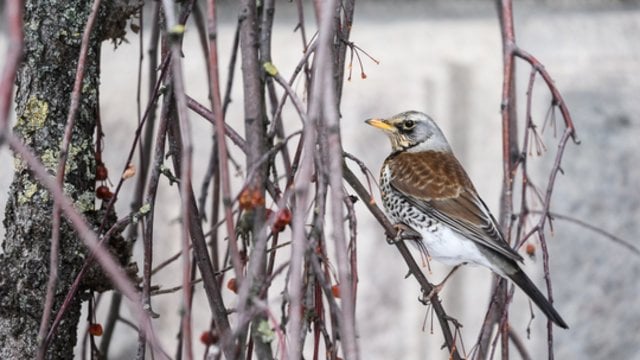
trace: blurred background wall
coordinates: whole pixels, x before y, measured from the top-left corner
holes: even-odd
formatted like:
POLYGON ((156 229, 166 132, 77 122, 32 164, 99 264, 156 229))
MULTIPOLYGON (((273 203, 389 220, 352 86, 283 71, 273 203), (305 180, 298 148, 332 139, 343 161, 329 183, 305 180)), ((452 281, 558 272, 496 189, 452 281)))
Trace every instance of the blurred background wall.
MULTIPOLYGON (((390 148, 386 137, 362 123, 364 119, 414 109, 430 113, 441 126, 486 203, 497 214, 502 175, 500 105, 502 66, 500 30, 492 1, 379 1, 357 2, 351 40, 381 62, 377 64, 363 57, 366 79, 361 79, 355 62, 352 80, 345 83, 342 104, 344 149, 362 159, 376 175, 390 148)), ((516 42, 543 62, 563 94, 573 116, 582 145, 568 144, 551 211, 576 218, 612 233, 640 247, 640 17, 640 8, 636 1, 515 1, 516 42)), ((572 329, 554 331, 558 359, 640 359, 640 256, 608 238, 569 221, 554 220, 554 232, 548 236, 555 305, 572 329)), ((359 285, 357 319, 362 359, 445 359, 439 327, 433 329, 424 306, 418 302, 419 288, 414 279, 404 279, 407 269, 397 251, 386 243, 382 231, 361 204, 355 204, 359 217, 359 285)), ((136 122, 135 88, 137 73, 138 38, 130 33, 128 45, 103 45, 102 120, 105 125, 105 163, 116 172, 124 167, 122 149, 128 149, 136 122)), ((463 338, 468 352, 474 342, 489 299, 490 275, 485 269, 467 267, 458 272, 442 293, 447 313, 464 323, 463 338)), ((295 4, 277 1, 273 43, 273 62, 287 78, 301 57, 300 37, 295 31, 295 4)), ((546 338, 544 317, 536 310, 530 338, 525 337, 530 308, 524 295, 517 289, 510 319, 514 330, 521 334, 534 359, 546 357, 546 338)), ((195 30, 188 28, 185 43, 187 92, 206 104, 205 70, 195 30)), ((174 201, 175 208, 168 207, 158 214, 167 226, 157 230, 157 240, 167 257, 180 250, 177 190, 164 186, 158 202, 174 201)), ((154 310, 164 315, 156 321, 167 344, 174 344, 179 295, 164 295, 154 299, 154 310)), ((227 64, 236 19, 235 2, 228 2, 220 15, 219 37, 222 63, 227 64)), ((203 164, 208 159, 211 131, 207 123, 192 116, 196 138, 195 161, 203 164)), ((0 149, 0 218, 3 214, 12 171, 11 155, 5 146, 0 149)), ((534 179, 544 186, 557 140, 548 128, 543 137, 550 154, 535 164, 534 179)), ((540 80, 534 92, 534 118, 541 126, 551 98, 540 80)), ((137 340, 122 329, 120 352, 113 351, 111 358, 130 358, 137 340)), ((524 95, 530 67, 518 62, 519 113, 524 114, 524 95)), ((242 96, 240 86, 235 87, 228 120, 240 125, 242 96)), ((527 260, 526 272, 543 288, 539 245, 537 257, 527 260)), ((168 286, 180 284, 178 264, 162 272, 158 282, 168 286)), ((208 328, 209 316, 207 309, 202 316, 195 316, 194 334, 208 328)), ((449 269, 432 263, 433 273, 427 275, 436 283, 449 269)), ((4 28, 0 34, 0 55, 7 49, 4 28)), ((206 167, 195 168, 194 181, 199 181, 206 167)), ((123 200, 133 188, 133 181, 124 187, 123 200)), ((119 212, 127 213, 129 204, 121 200, 119 212)), ((313 15, 307 15, 308 31, 314 28, 313 15)), ((233 294, 226 292, 227 300, 233 305, 233 294)), ((298 121, 289 113, 290 122, 298 121)), ((0 239, 5 233, 0 225, 0 239)))

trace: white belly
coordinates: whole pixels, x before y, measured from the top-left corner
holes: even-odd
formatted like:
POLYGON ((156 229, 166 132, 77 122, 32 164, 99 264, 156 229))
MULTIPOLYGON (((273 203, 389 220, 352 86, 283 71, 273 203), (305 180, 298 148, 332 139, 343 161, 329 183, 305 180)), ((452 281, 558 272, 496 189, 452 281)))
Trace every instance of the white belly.
POLYGON ((422 236, 422 242, 431 258, 447 265, 457 265, 463 263, 468 263, 483 266, 491 269, 492 267, 485 256, 480 252, 474 242, 463 237, 445 226, 438 224, 435 229, 429 229, 423 228, 419 231, 422 236))

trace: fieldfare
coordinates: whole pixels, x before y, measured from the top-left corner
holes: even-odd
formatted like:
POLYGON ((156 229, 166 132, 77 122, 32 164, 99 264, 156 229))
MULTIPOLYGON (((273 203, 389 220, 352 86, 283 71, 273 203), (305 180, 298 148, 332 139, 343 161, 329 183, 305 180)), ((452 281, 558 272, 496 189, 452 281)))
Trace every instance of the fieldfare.
POLYGON ((367 123, 385 132, 391 141, 392 153, 385 159, 380 176, 380 187, 383 203, 390 218, 397 224, 419 233, 422 239, 418 246, 431 258, 446 264, 457 266, 466 263, 484 266, 502 277, 509 278, 524 291, 552 322, 563 328, 569 328, 551 304, 517 264, 524 259, 508 245, 495 219, 476 191, 467 174, 452 152, 451 148, 441 130, 429 116, 420 112, 407 111, 386 119, 368 119, 367 123))

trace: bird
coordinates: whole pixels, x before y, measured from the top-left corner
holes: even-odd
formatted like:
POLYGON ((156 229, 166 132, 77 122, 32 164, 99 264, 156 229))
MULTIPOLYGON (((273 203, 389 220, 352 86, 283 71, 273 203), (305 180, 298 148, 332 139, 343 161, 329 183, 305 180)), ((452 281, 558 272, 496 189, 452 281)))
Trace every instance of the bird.
POLYGON ((496 220, 480 197, 465 170, 454 154, 444 134, 433 119, 424 113, 416 111, 406 111, 388 118, 369 118, 366 123, 385 132, 391 142, 392 152, 384 161, 380 174, 380 189, 382 201, 388 215, 399 229, 406 229, 413 234, 419 234, 418 246, 432 259, 448 265, 459 266, 465 264, 472 264, 484 267, 504 278, 508 278, 524 291, 548 318, 559 327, 567 329, 567 324, 553 306, 524 272, 519 265, 523 260, 522 256, 509 246, 496 220))

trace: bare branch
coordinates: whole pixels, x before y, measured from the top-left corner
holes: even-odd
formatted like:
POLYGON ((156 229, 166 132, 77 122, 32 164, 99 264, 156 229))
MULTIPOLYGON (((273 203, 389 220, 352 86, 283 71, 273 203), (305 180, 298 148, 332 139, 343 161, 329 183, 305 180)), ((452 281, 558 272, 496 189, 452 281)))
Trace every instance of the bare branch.
MULTIPOLYGON (((432 293, 433 295, 429 300, 436 314, 445 339, 446 344, 450 352, 452 358, 457 360, 461 359, 456 346, 448 321, 450 318, 445 312, 440 301, 437 296, 437 292, 431 292, 435 288, 426 278, 408 249, 404 241, 396 241, 394 243, 408 266, 411 273, 416 279, 421 286, 423 294, 427 294, 432 293)), ((346 182, 351 186, 366 205, 370 212, 383 227, 385 231, 387 238, 395 239, 397 235, 397 230, 375 203, 372 196, 349 169, 346 166, 343 171, 346 182)))
POLYGON ((50 192, 55 201, 59 202, 61 209, 67 217, 83 241, 94 255, 118 290, 131 300, 131 309, 137 316, 140 329, 146 333, 150 340, 156 356, 160 358, 167 358, 155 334, 149 317, 142 307, 139 295, 122 269, 115 261, 109 252, 98 243, 98 238, 82 216, 75 209, 70 199, 64 194, 55 181, 48 173, 47 169, 43 166, 31 151, 17 138, 12 134, 8 136, 7 141, 12 150, 26 162, 42 185, 50 192))
MULTIPOLYGON (((56 179, 58 184, 61 189, 63 188, 68 152, 75 123, 76 114, 80 103, 85 66, 85 62, 90 44, 90 37, 98 12, 100 5, 100 0, 95 0, 92 6, 90 15, 87 20, 82 38, 81 47, 76 70, 76 74, 70 104, 60 151, 56 174, 56 179)), ((38 359, 44 359, 47 345, 46 340, 46 335, 49 325, 51 313, 54 303, 54 297, 58 274, 58 261, 60 241, 61 221, 61 210, 58 203, 54 202, 52 214, 52 229, 49 271, 49 277, 43 312, 38 336, 40 340, 40 344, 38 350, 38 359)))

